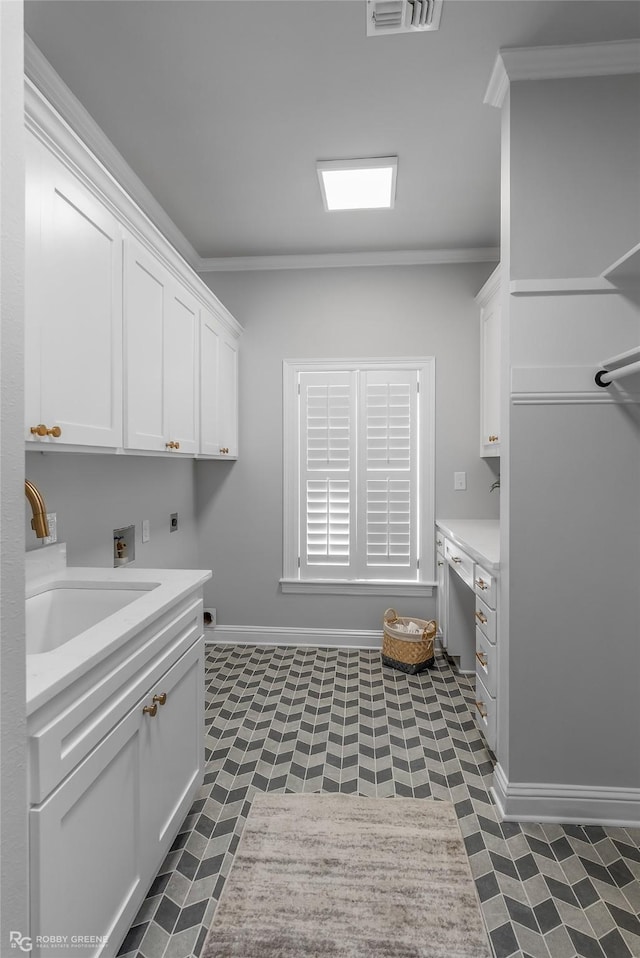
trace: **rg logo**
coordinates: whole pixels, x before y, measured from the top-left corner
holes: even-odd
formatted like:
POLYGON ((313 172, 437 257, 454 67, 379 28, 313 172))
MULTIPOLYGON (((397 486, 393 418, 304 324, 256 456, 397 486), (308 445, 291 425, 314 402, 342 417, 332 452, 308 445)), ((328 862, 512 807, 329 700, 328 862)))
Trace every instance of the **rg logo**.
POLYGON ((19 948, 24 952, 30 952, 32 949, 32 938, 23 935, 19 932, 14 931, 10 931, 9 938, 10 938, 11 948, 19 948))

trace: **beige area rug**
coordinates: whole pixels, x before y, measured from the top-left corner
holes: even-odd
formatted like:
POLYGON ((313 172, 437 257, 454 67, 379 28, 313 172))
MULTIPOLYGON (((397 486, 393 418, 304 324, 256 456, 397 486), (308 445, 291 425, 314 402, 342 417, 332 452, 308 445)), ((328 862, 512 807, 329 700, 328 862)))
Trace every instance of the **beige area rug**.
POLYGON ((454 808, 447 802, 398 798, 377 799, 340 795, 281 795, 265 793, 255 797, 236 856, 202 952, 202 958, 487 958, 491 953, 454 808))

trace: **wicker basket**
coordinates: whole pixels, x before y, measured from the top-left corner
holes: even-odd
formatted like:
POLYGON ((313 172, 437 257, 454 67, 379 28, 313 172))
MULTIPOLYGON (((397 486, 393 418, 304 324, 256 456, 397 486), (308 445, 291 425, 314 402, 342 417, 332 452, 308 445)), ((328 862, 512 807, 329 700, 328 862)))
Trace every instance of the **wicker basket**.
POLYGON ((427 621, 415 618, 399 617, 394 609, 388 609, 384 614, 383 628, 382 663, 409 674, 416 674, 433 665, 434 661, 434 643, 437 627, 435 620, 427 621), (409 633, 397 629, 397 625, 408 625, 411 621, 420 627, 423 632, 409 633))

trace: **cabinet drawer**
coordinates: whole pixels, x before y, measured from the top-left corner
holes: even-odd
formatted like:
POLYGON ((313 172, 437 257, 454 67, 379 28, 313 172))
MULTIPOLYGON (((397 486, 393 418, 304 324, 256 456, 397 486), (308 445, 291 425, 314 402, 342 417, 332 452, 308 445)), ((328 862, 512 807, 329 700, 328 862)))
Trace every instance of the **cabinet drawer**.
POLYGON ((479 675, 476 673, 476 690, 475 713, 476 722, 480 730, 484 736, 489 749, 495 753, 496 747, 496 700, 488 692, 479 675))
POLYGON ((489 694, 495 699, 496 695, 497 679, 497 648, 491 643, 480 629, 476 627, 476 674, 482 681, 489 694))
POLYGON ((496 644, 496 613, 486 605, 480 598, 476 596, 475 601, 475 619, 477 628, 481 630, 492 644, 496 644))
POLYGON ((451 568, 472 588, 474 579, 474 562, 466 553, 452 542, 448 538, 445 542, 445 556, 451 568))
POLYGON ((485 571, 483 568, 477 565, 475 570, 474 585, 475 591, 491 609, 496 609, 496 579, 494 575, 485 571))

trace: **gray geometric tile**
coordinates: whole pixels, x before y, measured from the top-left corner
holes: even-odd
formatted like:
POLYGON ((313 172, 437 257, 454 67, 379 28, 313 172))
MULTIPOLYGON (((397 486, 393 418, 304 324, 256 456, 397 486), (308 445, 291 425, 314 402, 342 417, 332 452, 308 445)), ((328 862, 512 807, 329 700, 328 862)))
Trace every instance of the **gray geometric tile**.
POLYGON ((205 742, 206 767, 203 785, 119 952, 123 958, 195 958, 199 956, 256 791, 331 792, 369 796, 433 798, 453 801, 496 958, 591 958, 638 958, 640 949, 640 830, 591 826, 499 822, 490 792, 494 762, 471 716, 475 698, 471 677, 457 675, 444 655, 438 651, 435 668, 413 677, 382 666, 376 650, 208 646, 205 665, 206 697, 205 742))

